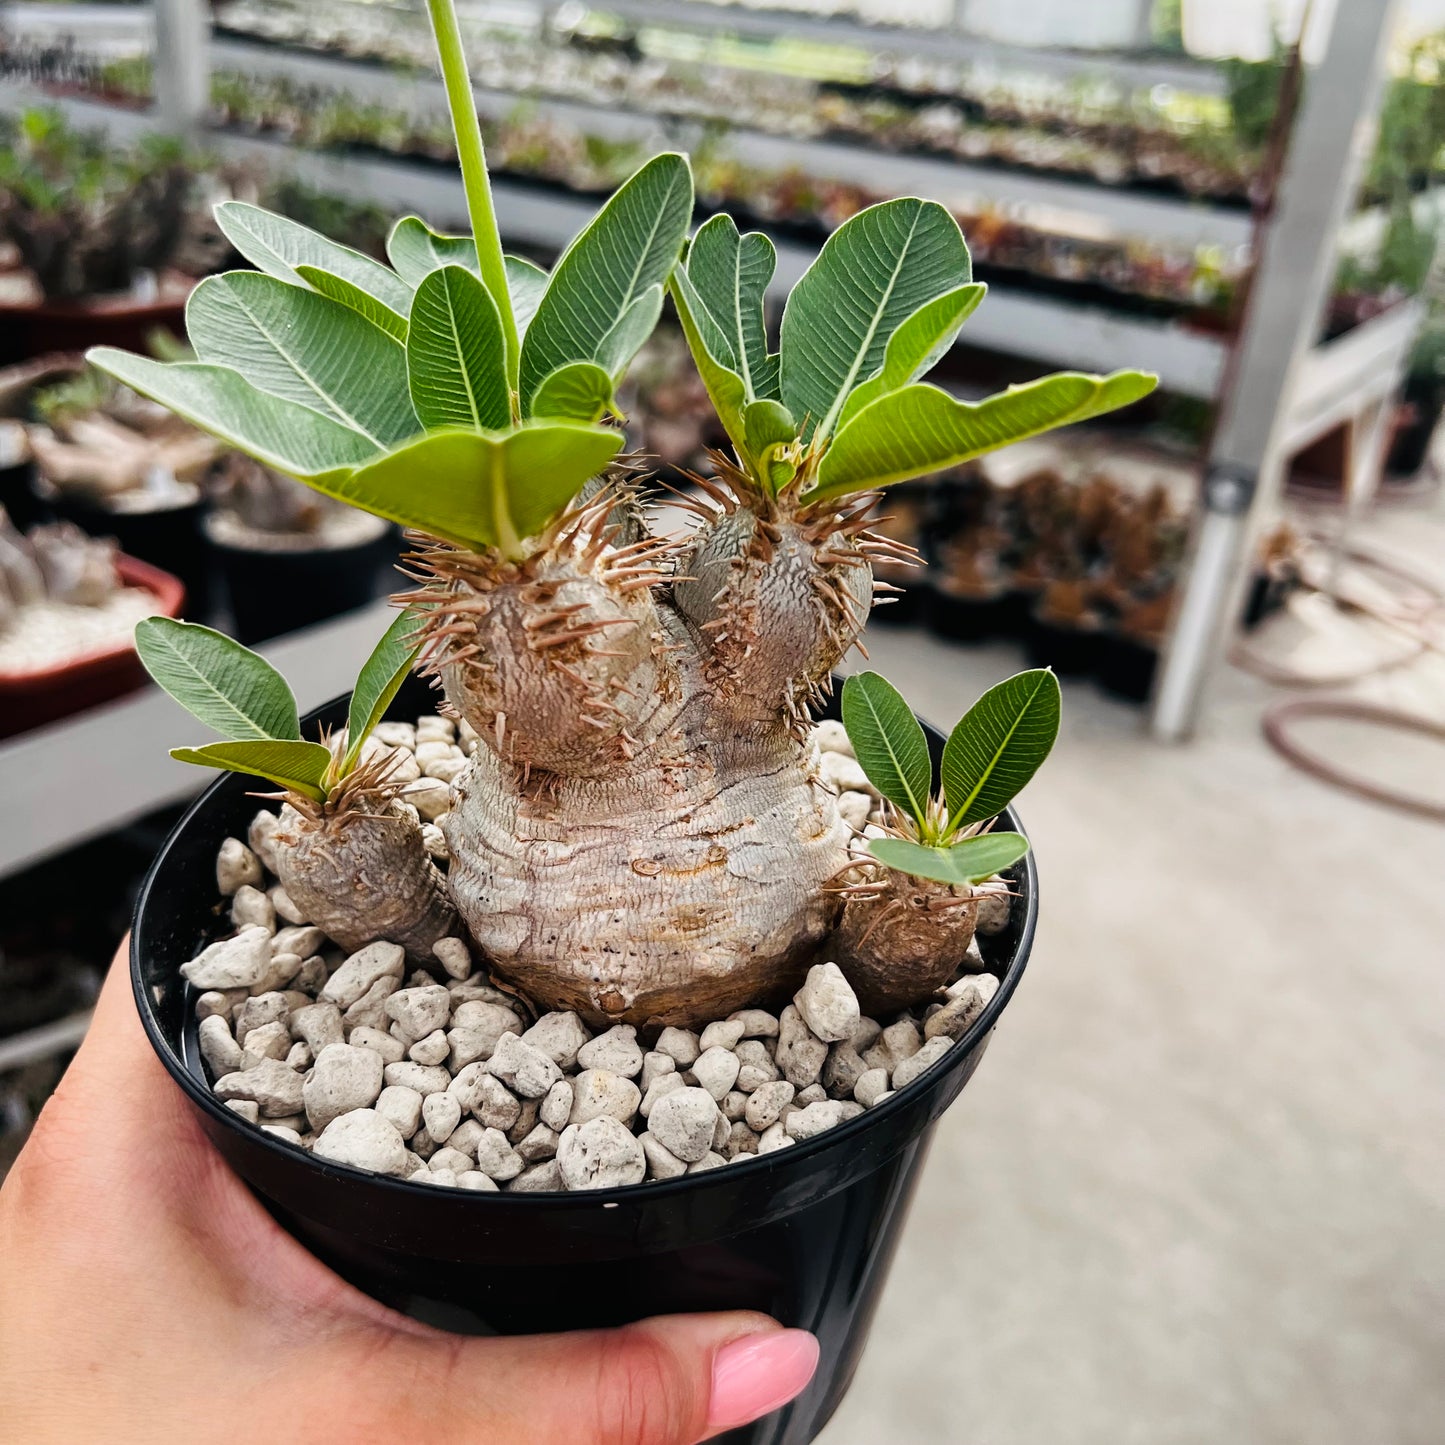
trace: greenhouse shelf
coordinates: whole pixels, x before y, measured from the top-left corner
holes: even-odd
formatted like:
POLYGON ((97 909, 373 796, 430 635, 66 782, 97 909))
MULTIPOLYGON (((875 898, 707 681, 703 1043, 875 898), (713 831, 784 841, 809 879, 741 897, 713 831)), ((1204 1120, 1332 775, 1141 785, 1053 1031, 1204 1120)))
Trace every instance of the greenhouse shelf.
MULTIPOLYGON (((722 142, 727 154, 744 165, 774 171, 799 169, 814 177, 861 186, 880 195, 923 194, 959 209, 982 205, 1023 208, 1042 224, 1051 221, 1094 239, 1145 238, 1190 245, 1218 245, 1230 250, 1249 245, 1253 222, 1247 209, 1161 196, 1002 165, 983 165, 841 142, 780 136, 748 128, 729 128, 722 142)), ((439 79, 413 71, 225 37, 211 41, 212 71, 229 70, 343 92, 358 102, 379 104, 416 116, 445 114, 445 96, 439 79)), ((482 116, 502 120, 519 106, 528 106, 543 118, 610 139, 645 141, 693 150, 707 131, 707 122, 525 93, 478 88, 475 93, 482 116)))
MULTIPOLYGON (((1141 365, 1159 373, 1164 389, 1203 400, 1214 397, 1222 371, 1226 345, 1221 339, 1168 322, 1128 316, 1101 306, 1084 305, 999 285, 965 330, 961 343, 1049 364, 1084 365, 1104 370, 1141 365)), ((334 155, 298 149, 281 142, 215 131, 206 133, 205 146, 226 159, 255 162, 277 173, 289 173, 310 187, 357 200, 369 200, 400 213, 416 210, 441 226, 465 224, 466 212, 460 177, 445 167, 365 156, 334 155)), ((559 251, 594 214, 595 200, 500 178, 492 181, 499 219, 508 243, 559 251)), ((157 122, 150 114, 72 98, 56 99, 31 86, 0 82, 0 107, 13 111, 41 103, 58 106, 73 125, 103 129, 122 144, 157 130, 157 122)), ((780 298, 812 260, 813 250, 783 241, 773 288, 780 298)))
POLYGON ((866 24, 850 17, 825 17, 778 9, 758 9, 732 4, 691 3, 687 0, 605 0, 590 7, 594 12, 613 15, 639 25, 726 33, 757 38, 802 38, 822 44, 849 45, 872 51, 888 51, 939 60, 963 61, 1060 77, 1105 77, 1135 91, 1163 84, 1196 94, 1221 95, 1226 85, 1221 69, 1206 63, 1175 56, 1042 48, 1001 42, 955 30, 866 24))

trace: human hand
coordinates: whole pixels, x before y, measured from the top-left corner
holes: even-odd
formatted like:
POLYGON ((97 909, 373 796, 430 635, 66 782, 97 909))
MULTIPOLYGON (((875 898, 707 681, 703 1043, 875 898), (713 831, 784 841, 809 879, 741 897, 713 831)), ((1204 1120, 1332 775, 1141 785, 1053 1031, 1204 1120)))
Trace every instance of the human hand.
POLYGON ((397 1314, 342 1281, 278 1226, 207 1141, 195 1115, 150 1049, 134 1007, 123 947, 102 992, 90 1032, 0 1192, 0 1395, 6 1438, 29 1445, 261 1441, 465 1445, 688 1445, 754 1420, 792 1399, 813 1376, 818 1348, 812 1336, 749 1313, 675 1316, 610 1331, 480 1340, 441 1332, 397 1314))

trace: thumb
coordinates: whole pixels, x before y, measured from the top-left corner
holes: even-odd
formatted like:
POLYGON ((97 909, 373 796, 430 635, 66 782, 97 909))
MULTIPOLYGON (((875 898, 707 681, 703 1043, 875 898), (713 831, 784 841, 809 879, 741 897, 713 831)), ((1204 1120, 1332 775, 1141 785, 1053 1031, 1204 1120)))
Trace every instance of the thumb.
POLYGON ((459 1388, 447 1392, 467 1423, 459 1438, 533 1445, 691 1445, 756 1420, 794 1399, 813 1377, 819 1354, 818 1341, 806 1331, 782 1328, 765 1316, 746 1313, 664 1316, 614 1330, 448 1342, 449 1372, 459 1388))

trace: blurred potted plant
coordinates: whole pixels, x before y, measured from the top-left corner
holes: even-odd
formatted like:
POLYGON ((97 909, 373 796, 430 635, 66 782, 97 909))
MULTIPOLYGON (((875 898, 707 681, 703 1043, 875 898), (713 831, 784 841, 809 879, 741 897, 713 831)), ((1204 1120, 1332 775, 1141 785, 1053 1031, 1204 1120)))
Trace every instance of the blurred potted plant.
POLYGON ((205 477, 222 449, 213 439, 94 368, 81 366, 71 377, 37 389, 31 399, 28 439, 35 466, 33 486, 43 508, 94 536, 116 537, 124 553, 160 568, 184 581, 192 607, 204 607, 208 589, 208 573, 200 529, 205 477))
POLYGON ((201 520, 204 535, 219 560, 235 635, 245 643, 259 642, 363 606, 381 594, 388 562, 398 557, 394 528, 386 521, 309 490, 296 481, 239 452, 227 451, 218 459, 206 482, 211 505, 201 520))
POLYGON ((143 677, 131 636, 139 619, 153 615, 175 616, 183 596, 180 582, 159 570, 117 553, 114 541, 92 539, 69 523, 41 524, 22 535, 0 508, 0 737, 7 737, 123 694, 138 685, 143 677))
POLYGON ((196 189, 196 168, 179 141, 148 137, 127 152, 111 151, 100 137, 71 129, 55 111, 29 110, 0 128, 0 237, 13 245, 31 281, 31 297, 0 305, 0 362, 21 360, 53 351, 73 351, 98 343, 138 345, 157 324, 179 329, 189 281, 171 269, 188 241, 187 224, 196 189))

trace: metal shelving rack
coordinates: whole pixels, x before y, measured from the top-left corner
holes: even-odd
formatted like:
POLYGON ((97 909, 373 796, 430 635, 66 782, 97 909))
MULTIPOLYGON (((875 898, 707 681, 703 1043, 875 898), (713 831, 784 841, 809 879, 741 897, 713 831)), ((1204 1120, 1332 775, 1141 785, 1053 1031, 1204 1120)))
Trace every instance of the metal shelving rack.
MULTIPOLYGON (((165 728, 163 699, 147 694, 0 747, 0 795, 10 805, 0 850, 0 876, 192 791, 195 775, 157 753, 153 738, 165 728)), ((1183 327, 999 286, 964 332, 970 344, 1030 358, 1047 366, 1151 366, 1168 389, 1197 398, 1215 399, 1225 379, 1227 345, 1183 327)), ((1165 83, 1210 89, 1211 68, 1165 60, 1002 47, 960 35, 863 26, 772 11, 735 9, 680 0, 608 0, 605 9, 639 23, 695 26, 758 35, 798 34, 963 59, 988 59, 1058 74, 1105 73, 1132 85, 1165 83)), ((1019 172, 967 167, 821 142, 786 142, 751 132, 744 141, 758 160, 785 144, 791 162, 851 167, 850 180, 889 173, 886 190, 986 185, 994 196, 1010 185, 1020 202, 1059 207, 1097 205, 1117 226, 1159 224, 1180 237, 1199 226, 1221 241, 1241 236, 1239 214, 1019 172)), ((1265 464, 1277 468, 1287 446, 1356 411, 1355 397, 1375 406, 1396 378, 1418 313, 1405 307, 1322 347, 1301 343, 1280 375, 1251 381, 1250 405, 1281 415, 1265 464), (1279 404, 1289 383, 1293 404, 1279 404)), ((440 86, 427 76, 223 39, 199 47, 182 96, 172 94, 152 111, 127 110, 73 98, 59 100, 14 83, 0 84, 0 109, 13 111, 38 102, 59 105, 76 124, 106 129, 118 142, 175 126, 175 104, 187 102, 198 121, 209 65, 258 62, 278 74, 335 85, 394 104, 439 109, 440 86)), ((223 156, 288 170, 309 185, 400 210, 420 210, 441 226, 465 223, 461 182, 443 169, 393 160, 296 151, 278 142, 207 131, 206 145, 223 156)), ((556 250, 569 241, 594 209, 591 201, 554 190, 499 181, 496 206, 509 242, 556 250)), ((277 644, 271 651, 293 676, 306 679, 307 703, 340 691, 350 682, 335 660, 357 656, 377 619, 360 614, 277 644)), ((1327 277, 1323 268, 1277 266, 1255 308, 1269 318, 1319 316, 1327 277)), ((1359 126, 1373 113, 1374 89, 1362 83, 1350 90, 1353 109, 1307 157, 1317 179, 1322 165, 1344 185, 1359 126)), ((597 126, 600 133, 676 140, 675 123, 616 109, 549 100, 553 113, 597 126)), ((1323 64, 1342 74, 1351 49, 1364 54, 1385 29, 1395 0, 1358 0, 1323 64)), ((195 22, 198 0, 156 0, 156 34, 195 22)), ((806 246, 780 244, 776 287, 786 291, 812 258, 806 246)), ((479 104, 495 115, 523 98, 514 93, 481 90, 479 104)), ((1312 182, 1307 177, 1293 186, 1296 213, 1312 182)), ((1339 226, 1312 241, 1324 253, 1339 226)))
MULTIPOLYGON (((1287 177, 1234 376, 1226 378, 1227 343, 1179 326, 1000 286, 966 329, 968 343, 1054 366, 1150 366, 1169 390, 1200 398, 1225 397, 1227 423, 1209 474, 1243 477, 1242 491, 1205 490, 1205 512, 1166 665, 1163 708, 1156 702, 1155 735, 1181 737, 1192 728, 1215 633, 1230 614, 1229 571, 1237 568, 1250 524, 1291 451, 1341 421, 1362 427, 1361 458, 1378 456, 1384 413, 1420 314, 1418 306, 1402 307, 1326 345, 1310 345, 1328 284, 1329 254, 1357 170, 1360 136, 1377 103, 1384 42, 1398 0, 1353 0, 1337 24, 1313 91, 1317 108, 1287 177)), ((0 745, 0 789, 6 825, 0 832, 0 877, 196 792, 196 775, 157 745, 175 723, 172 705, 154 689, 0 745)), ((429 76, 206 36, 200 0, 155 0, 154 16, 94 6, 11 6, 7 17, 13 28, 95 21, 108 48, 150 34, 164 63, 157 108, 134 112, 0 82, 0 111, 57 102, 74 123, 105 130, 120 143, 155 130, 197 129, 206 108, 210 68, 230 65, 348 90, 360 98, 440 112, 441 86, 429 76)), ((795 165, 884 192, 916 190, 958 203, 970 195, 1102 220, 1121 234, 1238 245, 1251 241, 1251 222, 1239 212, 1028 173, 738 131, 732 152, 747 165, 795 165)), ((787 35, 1068 77, 1101 74, 1129 87, 1162 84, 1218 94, 1218 70, 1170 58, 1022 49, 952 32, 922 31, 679 0, 608 0, 600 8, 638 25, 665 25, 761 37, 787 35)), ((208 131, 203 141, 220 155, 289 171, 312 187, 427 215, 438 225, 466 223, 460 181, 441 169, 397 161, 296 151, 276 142, 208 131)), ((262 648, 297 684, 304 709, 348 687, 354 662, 384 623, 379 605, 262 648)), ((590 216, 590 200, 501 180, 495 187, 498 214, 510 242, 559 250, 590 216)), ((687 145, 697 123, 501 91, 478 90, 482 112, 501 115, 524 99, 597 134, 687 145)), ((89 1015, 79 1014, 0 1043, 0 1070, 73 1047, 83 1035, 89 1015)), ((806 246, 780 244, 775 286, 785 292, 813 258, 806 246)))

